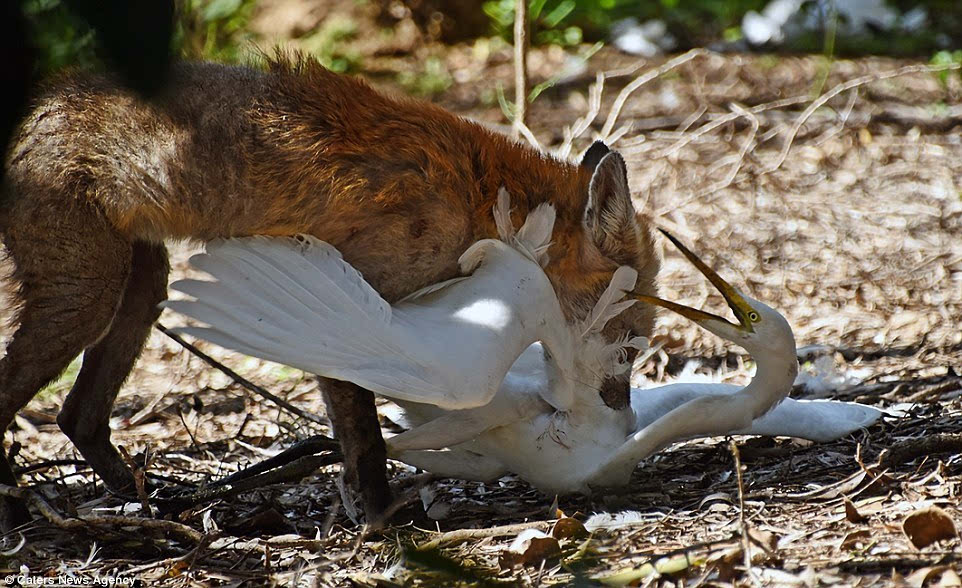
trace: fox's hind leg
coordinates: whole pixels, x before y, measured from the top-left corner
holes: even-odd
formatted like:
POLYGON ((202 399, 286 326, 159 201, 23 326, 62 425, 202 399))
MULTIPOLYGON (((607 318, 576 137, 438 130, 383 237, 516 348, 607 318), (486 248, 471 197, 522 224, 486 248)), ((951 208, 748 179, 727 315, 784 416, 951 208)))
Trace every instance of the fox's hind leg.
POLYGON ((368 523, 379 521, 381 516, 391 504, 392 498, 386 471, 386 446, 382 436, 372 393, 350 382, 321 378, 320 382, 326 406, 336 435, 341 445, 344 458, 345 475, 350 484, 360 492, 363 506, 368 523))
MULTIPOLYGON (((18 298, 20 305, 15 321, 17 327, 0 362, 0 431, 5 431, 18 411, 44 386, 59 375, 78 354, 98 341, 109 328, 120 303, 129 272, 131 245, 114 231, 95 207, 75 202, 58 207, 34 206, 22 201, 14 204, 5 219, 4 242, 14 265, 13 277, 19 286, 18 298)), ((7 502, 0 505, 0 525, 8 528, 14 518, 25 513, 7 502)), ((5 456, 0 456, 0 483, 15 485, 16 479, 5 456)))
POLYGON ((131 473, 110 440, 109 416, 118 392, 142 350, 154 322, 160 314, 158 304, 166 298, 169 263, 165 246, 136 241, 132 246, 131 267, 122 301, 109 330, 96 344, 85 352, 82 368, 58 416, 58 424, 88 462, 110 489, 119 492, 132 490, 131 473))

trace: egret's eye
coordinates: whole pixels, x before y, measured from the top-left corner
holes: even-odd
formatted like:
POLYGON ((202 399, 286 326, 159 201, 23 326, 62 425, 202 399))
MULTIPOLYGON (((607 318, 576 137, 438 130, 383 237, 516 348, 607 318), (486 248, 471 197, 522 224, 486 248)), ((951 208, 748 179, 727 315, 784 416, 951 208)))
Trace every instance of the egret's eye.
POLYGON ((761 319, 757 312, 753 311, 748 312, 748 317, 751 322, 757 322, 761 319))

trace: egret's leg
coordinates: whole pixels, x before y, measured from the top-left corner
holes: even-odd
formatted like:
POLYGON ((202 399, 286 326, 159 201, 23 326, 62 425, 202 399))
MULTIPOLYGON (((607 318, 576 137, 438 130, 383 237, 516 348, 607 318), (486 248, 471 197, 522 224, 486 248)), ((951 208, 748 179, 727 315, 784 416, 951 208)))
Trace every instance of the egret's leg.
MULTIPOLYGON (((413 466, 440 476, 482 482, 491 482, 507 474, 508 470, 496 459, 462 449, 454 449, 442 451, 421 450, 417 451, 404 451, 397 455, 396 459, 413 466)), ((388 444, 391 453, 391 439, 388 444)))

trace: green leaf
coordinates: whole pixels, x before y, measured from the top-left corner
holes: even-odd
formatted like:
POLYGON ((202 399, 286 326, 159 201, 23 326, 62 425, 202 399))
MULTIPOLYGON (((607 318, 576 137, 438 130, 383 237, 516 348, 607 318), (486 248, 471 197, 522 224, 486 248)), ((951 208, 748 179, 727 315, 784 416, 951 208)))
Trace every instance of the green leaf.
POLYGON ((545 5, 547 0, 530 0, 528 11, 529 22, 534 21, 538 19, 545 5))
MULTIPOLYGON (((563 71, 562 73, 547 80, 535 86, 529 93, 527 98, 528 102, 533 102, 545 90, 556 85, 565 74, 563 71)), ((604 46, 604 43, 599 41, 589 48, 579 57, 579 61, 583 63, 587 61, 592 56, 604 46)))
POLYGON ((544 26, 548 28, 553 28, 555 27, 574 10, 577 4, 574 0, 563 0, 560 4, 549 12, 543 19, 544 26))
POLYGON ((205 22, 211 22, 226 19, 234 15, 240 8, 242 4, 242 0, 213 0, 206 5, 202 13, 202 17, 205 22))
POLYGON ((602 584, 612 586, 623 586, 637 582, 646 578, 656 572, 661 575, 670 574, 676 574, 684 571, 693 566, 702 565, 703 559, 695 558, 686 554, 682 554, 671 558, 662 558, 654 563, 656 564, 646 563, 639 567, 625 570, 598 579, 602 584))

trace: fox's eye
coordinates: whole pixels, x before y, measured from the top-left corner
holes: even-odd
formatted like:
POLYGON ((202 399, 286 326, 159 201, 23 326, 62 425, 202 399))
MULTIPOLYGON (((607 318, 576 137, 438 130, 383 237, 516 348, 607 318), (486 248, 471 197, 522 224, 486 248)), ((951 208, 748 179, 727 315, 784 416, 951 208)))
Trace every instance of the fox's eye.
POLYGON ((760 317, 757 312, 752 311, 748 313, 748 317, 751 322, 759 322, 760 318, 760 317))

